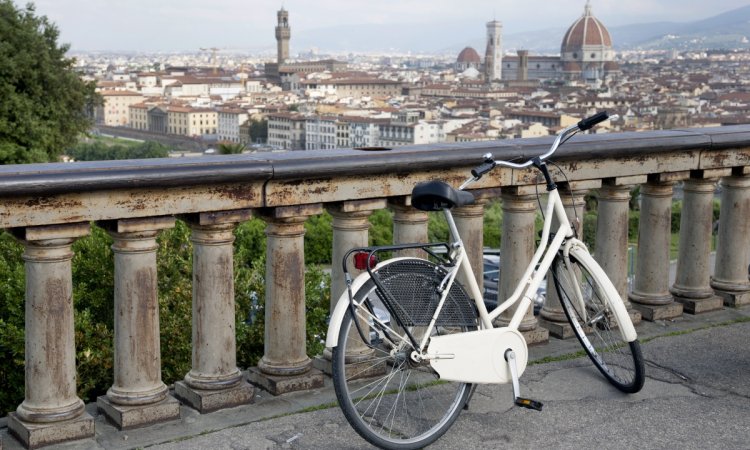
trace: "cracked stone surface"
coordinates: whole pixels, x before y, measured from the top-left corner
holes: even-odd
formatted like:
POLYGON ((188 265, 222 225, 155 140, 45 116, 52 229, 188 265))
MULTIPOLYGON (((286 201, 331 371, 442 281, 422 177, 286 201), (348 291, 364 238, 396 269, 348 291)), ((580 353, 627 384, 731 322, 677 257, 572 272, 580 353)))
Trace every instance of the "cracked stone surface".
MULTIPOLYGON (((546 403, 541 413, 512 406, 510 386, 481 386, 474 395, 469 410, 463 411, 452 428, 431 449, 480 448, 541 448, 564 449, 596 448, 607 449, 658 448, 702 449, 709 448, 746 449, 750 440, 750 350, 747 337, 750 333, 750 323, 741 323, 655 339, 642 345, 647 364, 647 381, 642 391, 633 395, 622 394, 609 385, 587 358, 583 358, 529 366, 522 378, 522 394, 546 403)), ((334 408, 315 412, 289 416, 216 432, 189 440, 155 447, 162 450, 191 448, 200 449, 236 449, 231 443, 244 442, 245 448, 340 449, 369 448, 368 444, 353 431, 339 410, 334 408)))
MULTIPOLYGON (((717 321, 700 330, 654 338, 658 334, 677 332, 696 326, 696 317, 679 321, 649 324, 655 331, 640 327, 639 334, 649 340, 641 346, 647 362, 647 381, 642 391, 632 395, 623 394, 610 386, 586 357, 528 366, 521 380, 522 395, 544 402, 544 410, 540 412, 513 407, 511 386, 479 386, 468 410, 462 412, 455 424, 431 449, 479 448, 562 449, 632 449, 636 448, 683 449, 750 449, 750 321, 728 325, 717 321)), ((181 421, 121 433, 96 417, 97 438, 53 447, 57 450, 147 448, 160 450, 213 449, 237 450, 248 449, 358 449, 370 447, 349 425, 338 407, 294 414, 304 408, 329 403, 334 399, 330 380, 323 389, 268 398, 261 393, 254 404, 203 415, 184 407, 181 421)), ((547 351, 554 356, 579 350, 574 341, 553 341, 547 351)), ((8 435, 0 420, 0 432, 4 450, 21 448, 8 435)), ((750 311, 728 310, 718 316, 722 321, 739 315, 747 317, 750 311)))

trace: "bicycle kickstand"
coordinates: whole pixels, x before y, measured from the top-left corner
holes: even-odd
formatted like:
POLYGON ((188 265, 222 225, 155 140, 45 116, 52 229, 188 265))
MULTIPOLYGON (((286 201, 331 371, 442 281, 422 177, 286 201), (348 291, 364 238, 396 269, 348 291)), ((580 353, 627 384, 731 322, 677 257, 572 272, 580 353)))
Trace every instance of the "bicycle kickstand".
POLYGON ((514 405, 539 411, 541 411, 543 406, 541 402, 534 400, 521 397, 520 392, 518 372, 516 364, 516 356, 512 349, 508 349, 505 353, 505 358, 509 366, 511 374, 514 399, 514 405))

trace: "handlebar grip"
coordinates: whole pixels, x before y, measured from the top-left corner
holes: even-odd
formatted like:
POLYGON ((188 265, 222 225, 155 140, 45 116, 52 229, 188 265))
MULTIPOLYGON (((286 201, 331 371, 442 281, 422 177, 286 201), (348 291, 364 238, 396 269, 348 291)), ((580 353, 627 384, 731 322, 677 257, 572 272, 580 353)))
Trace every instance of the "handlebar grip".
POLYGON ((602 111, 590 117, 585 118, 578 122, 578 128, 582 131, 588 130, 597 124, 604 121, 610 117, 606 111, 602 111))
POLYGON ((497 164, 493 161, 489 162, 486 162, 475 168, 471 170, 471 174, 477 179, 481 178, 485 174, 493 169, 497 164))

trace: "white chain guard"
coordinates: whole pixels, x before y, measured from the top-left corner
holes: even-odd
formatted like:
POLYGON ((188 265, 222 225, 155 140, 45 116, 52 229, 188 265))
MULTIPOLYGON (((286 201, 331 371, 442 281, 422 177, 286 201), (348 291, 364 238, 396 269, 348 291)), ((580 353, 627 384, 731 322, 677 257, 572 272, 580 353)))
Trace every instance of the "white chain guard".
POLYGON ((439 375, 441 379, 471 383, 492 383, 499 384, 511 382, 511 373, 504 355, 507 349, 512 349, 515 353, 519 378, 525 370, 528 358, 528 350, 525 340, 519 331, 505 327, 432 337, 427 352, 432 367, 439 375))

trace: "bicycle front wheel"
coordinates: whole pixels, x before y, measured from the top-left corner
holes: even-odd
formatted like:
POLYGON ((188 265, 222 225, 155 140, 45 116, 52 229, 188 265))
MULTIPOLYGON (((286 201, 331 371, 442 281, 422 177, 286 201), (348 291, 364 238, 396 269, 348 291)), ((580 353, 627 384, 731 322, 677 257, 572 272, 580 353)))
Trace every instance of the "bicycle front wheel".
POLYGON ((611 286, 611 281, 607 278, 603 279, 592 274, 598 272, 603 273, 593 258, 587 253, 578 252, 570 255, 570 267, 567 267, 561 255, 557 257, 551 269, 557 294, 560 300, 564 311, 573 328, 575 335, 594 364, 610 383, 625 393, 634 393, 640 391, 645 381, 645 367, 639 343, 636 339, 630 342, 624 339, 620 330, 620 320, 631 321, 627 315, 613 313, 613 302, 622 302, 619 296, 611 298, 604 287, 605 282, 611 286))
MULTIPOLYGON (((426 361, 414 361, 412 354, 413 349, 403 329, 394 324, 376 293, 375 285, 370 279, 355 295, 355 300, 362 305, 355 309, 358 319, 354 318, 350 310, 343 319, 338 344, 332 351, 333 379, 336 394, 345 417, 354 429, 371 444, 388 449, 416 449, 429 445, 443 435, 456 419, 469 396, 471 384, 443 381, 426 361), (389 325, 379 325, 373 317, 389 325)), ((442 334, 465 331, 471 327, 437 325, 431 334, 442 334)), ((424 334, 426 326, 408 326, 409 331, 419 341, 424 334)), ((413 287, 410 293, 418 296, 413 287)))

